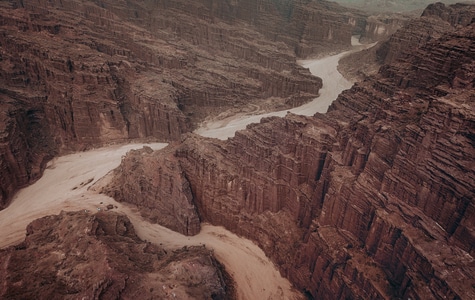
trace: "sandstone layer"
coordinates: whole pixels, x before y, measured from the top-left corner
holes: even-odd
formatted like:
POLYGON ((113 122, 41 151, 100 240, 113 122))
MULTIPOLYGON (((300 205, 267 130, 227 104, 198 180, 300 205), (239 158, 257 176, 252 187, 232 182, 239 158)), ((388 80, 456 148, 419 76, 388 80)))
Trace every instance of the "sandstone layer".
POLYGON ((173 299, 234 299, 232 285, 229 281, 229 277, 214 258, 212 253, 203 247, 188 247, 170 252, 165 251, 156 245, 140 240, 136 235, 133 227, 127 217, 111 212, 100 212, 94 215, 87 212, 63 212, 59 215, 48 216, 34 221, 27 227, 27 236, 24 242, 0 251, 0 277, 2 284, 0 290, 0 298, 5 299, 116 299, 122 298, 173 299))
MULTIPOLYGON (((127 157, 113 181, 106 190, 109 194, 128 195, 130 188, 123 183, 134 178, 146 181, 152 178, 179 178, 178 187, 170 188, 168 201, 173 201, 174 190, 189 185, 193 202, 200 220, 223 226, 232 231, 255 241, 276 264, 287 278, 310 298, 323 299, 442 299, 473 299, 475 295, 475 140, 475 22, 457 27, 397 58, 394 63, 382 67, 379 73, 340 95, 327 114, 306 117, 289 114, 284 118, 268 118, 237 133, 233 139, 222 141, 190 135, 160 152, 133 154, 134 164, 129 164, 127 157), (146 165, 153 159, 167 162, 167 167, 146 172, 146 165)), ((155 203, 150 195, 159 192, 155 186, 149 185, 145 196, 124 197, 123 201, 135 203, 145 201, 150 209, 162 207, 164 199, 157 197, 155 203)), ((177 214, 175 223, 185 232, 182 216, 177 214)))

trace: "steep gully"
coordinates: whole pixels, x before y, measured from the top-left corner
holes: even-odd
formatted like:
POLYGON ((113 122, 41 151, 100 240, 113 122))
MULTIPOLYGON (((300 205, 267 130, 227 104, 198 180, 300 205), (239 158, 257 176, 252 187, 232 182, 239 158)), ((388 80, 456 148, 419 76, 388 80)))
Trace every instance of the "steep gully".
MULTIPOLYGON (((63 210, 85 210, 94 212, 105 209, 108 204, 113 204, 117 211, 127 214, 133 223, 139 236, 143 239, 161 244, 165 247, 172 248, 202 244, 214 249, 216 257, 224 264, 236 281, 238 298, 243 299, 257 298, 262 299, 287 299, 302 298, 301 294, 293 289, 288 281, 282 277, 271 261, 267 258, 262 250, 249 240, 237 236, 221 227, 204 225, 200 233, 192 237, 188 237, 144 220, 135 208, 131 208, 115 201, 111 198, 95 192, 107 183, 108 172, 118 166, 121 157, 129 150, 142 147, 141 143, 129 145, 109 147, 60 157, 50 162, 43 176, 39 181, 17 193, 9 207, 0 212, 0 228, 2 228, 2 237, 0 244, 2 248, 19 242, 24 237, 26 225, 33 220, 49 214, 56 214, 63 210)), ((313 74, 322 78, 324 83, 320 96, 312 102, 291 110, 295 114, 312 115, 316 112, 325 112, 331 103, 341 91, 350 87, 351 83, 344 79, 336 70, 338 61, 346 52, 335 55, 317 60, 310 60, 299 62, 305 67, 309 68, 313 74)), ((284 116, 288 111, 282 111, 260 115, 231 117, 225 120, 205 122, 196 132, 204 136, 225 139, 233 135, 235 131, 245 128, 247 124, 258 121, 263 117, 272 116, 284 116)), ((154 149, 162 149, 167 144, 158 143, 146 145, 154 149)), ((369 46, 357 45, 352 52, 369 46)))

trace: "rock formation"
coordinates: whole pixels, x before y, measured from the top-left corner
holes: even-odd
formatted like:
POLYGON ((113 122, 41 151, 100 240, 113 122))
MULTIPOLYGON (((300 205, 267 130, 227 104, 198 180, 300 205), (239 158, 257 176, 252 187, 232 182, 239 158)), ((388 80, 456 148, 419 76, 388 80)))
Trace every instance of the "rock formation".
POLYGON ((302 33, 287 44, 272 37, 276 31, 292 37, 297 29, 281 30, 282 22, 290 22, 277 11, 272 1, 260 7, 262 18, 251 24, 247 12, 253 9, 254 1, 245 1, 236 6, 219 9, 216 4, 208 7, 206 1, 195 1, 192 6, 178 1, 146 2, 88 1, 75 0, 55 1, 10 1, 0 2, 1 49, 0 58, 0 140, 0 208, 5 206, 16 189, 33 181, 39 177, 47 161, 59 153, 80 150, 112 142, 149 137, 162 140, 178 139, 181 134, 189 131, 206 116, 237 107, 258 106, 269 103, 282 109, 302 104, 317 95, 322 83, 296 64, 294 49, 301 40, 312 43, 318 39, 320 48, 335 41, 333 48, 348 47, 352 25, 335 23, 344 21, 345 17, 336 18, 327 11, 318 10, 318 18, 326 18, 325 24, 333 26, 333 39, 327 39, 308 30, 306 39, 302 33), (258 28, 273 28, 274 32, 260 32, 258 28))
MULTIPOLYGON (((232 231, 255 241, 276 264, 284 275, 310 298, 323 299, 441 299, 473 299, 475 295, 475 145, 475 22, 457 27, 397 58, 394 63, 382 67, 379 73, 340 95, 327 114, 306 117, 289 114, 284 118, 268 118, 237 133, 233 139, 222 141, 189 135, 161 152, 133 154, 135 165, 124 163, 120 173, 107 189, 108 194, 127 195, 129 187, 124 187, 124 178, 179 178, 178 187, 171 187, 168 196, 188 185, 200 220, 223 226, 232 231), (166 167, 146 173, 146 166, 153 158, 166 163, 166 167)), ((161 198, 154 204, 148 196, 157 191, 153 185, 148 185, 147 199, 121 199, 130 202, 146 202, 149 208, 162 207, 161 198)), ((179 214, 175 221, 181 232, 187 230, 179 214)))
POLYGON ((454 31, 471 23, 475 15, 475 6, 466 4, 457 4, 446 6, 441 3, 436 3, 428 6, 423 12, 421 17, 412 21, 406 26, 400 29, 385 42, 377 52, 379 62, 383 64, 388 64, 394 62, 400 57, 408 55, 416 48, 420 47, 431 40, 437 40, 444 34, 451 31, 454 31))
POLYGON ((1 299, 111 299, 125 298, 170 299, 233 299, 232 285, 229 281, 229 277, 214 258, 211 252, 203 247, 189 247, 168 252, 155 245, 141 240, 135 235, 134 229, 127 217, 111 212, 100 212, 94 215, 80 211, 45 217, 34 221, 27 227, 27 236, 24 242, 0 251, 0 279, 1 283, 0 294, 1 299))
MULTIPOLYGON (((431 0, 400 0, 396 1, 380 0, 336 0, 335 2, 347 7, 350 7, 365 11, 377 13, 382 12, 386 13, 391 12, 401 13, 408 14, 418 14, 424 10, 427 6, 435 2, 431 0)), ((443 3, 448 4, 454 4, 460 2, 468 2, 470 1, 447 0, 442 0, 443 3)))
POLYGON ((82 0, 36 1, 9 0, 0 2, 1 49, 0 58, 0 140, 0 176, 7 179, 0 183, 0 208, 4 207, 17 189, 34 181, 39 177, 47 161, 56 155, 125 140, 149 138, 169 141, 178 139, 182 133, 190 131, 207 116, 238 108, 284 109, 299 105, 314 98, 322 82, 294 63, 296 58, 342 50, 350 46, 351 35, 374 31, 366 14, 344 8, 331 2, 302 0, 296 1, 183 1, 86 1, 82 0))
POLYGON ((135 205, 139 208, 142 215, 153 223, 157 223, 185 235, 194 235, 200 232, 200 220, 193 201, 192 191, 183 171, 180 166, 171 161, 169 155, 156 155, 150 156, 154 151, 150 148, 145 147, 141 150, 133 150, 128 152, 127 156, 123 158, 120 167, 114 170, 114 174, 116 182, 120 182, 120 186, 110 190, 110 196, 121 202, 128 202, 135 205))

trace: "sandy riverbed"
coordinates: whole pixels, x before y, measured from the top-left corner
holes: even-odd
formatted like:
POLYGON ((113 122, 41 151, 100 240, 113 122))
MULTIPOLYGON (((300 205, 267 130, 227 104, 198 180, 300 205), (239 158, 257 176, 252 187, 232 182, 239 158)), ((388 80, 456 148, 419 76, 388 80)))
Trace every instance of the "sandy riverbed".
POLYGON ((311 116, 317 113, 325 113, 331 104, 343 90, 351 88, 353 83, 344 78, 337 69, 340 58, 350 53, 372 47, 375 44, 370 44, 364 45, 359 43, 357 37, 353 37, 352 40, 353 49, 339 54, 326 57, 320 59, 302 60, 297 62, 302 66, 309 69, 312 74, 321 78, 323 82, 323 86, 319 92, 319 97, 310 102, 298 107, 288 110, 279 111, 256 115, 246 115, 232 116, 228 118, 203 122, 202 126, 194 132, 203 136, 216 138, 224 140, 230 137, 233 137, 236 131, 245 129, 248 124, 253 123, 257 123, 264 117, 276 116, 283 117, 289 112, 300 115, 311 116))
MULTIPOLYGON (((248 240, 239 237, 220 227, 203 224, 202 231, 194 237, 187 237, 157 225, 152 224, 142 219, 137 210, 121 204, 106 196, 98 194, 89 188, 120 164, 121 158, 128 150, 141 148, 144 144, 130 144, 121 146, 113 146, 59 157, 50 162, 42 178, 32 185, 19 191, 8 208, 0 212, 0 248, 15 244, 24 239, 26 226, 33 220, 46 215, 57 214, 62 210, 87 210, 92 213, 105 208, 109 203, 117 206, 116 211, 123 212, 128 215, 141 238, 170 248, 204 244, 214 250, 216 256, 225 266, 235 280, 238 299, 303 299, 302 294, 293 289, 289 281, 283 278, 273 264, 255 244, 248 240)), ((345 80, 335 69, 342 54, 337 55, 318 60, 300 61, 302 65, 309 68, 312 73, 323 78, 324 84, 320 97, 308 104, 291 110, 295 114, 313 115, 317 112, 325 112, 330 104, 342 90, 351 87, 351 83, 345 80)), ((235 130, 243 129, 250 122, 258 122, 262 117, 271 115, 284 116, 286 111, 256 116, 238 117, 207 124, 196 132, 202 135, 224 139, 234 135, 235 130)), ((156 150, 162 148, 167 144, 146 144, 156 150)))
MULTIPOLYGON (((216 256, 225 266, 235 280, 239 299, 301 299, 300 294, 291 288, 290 282, 282 277, 260 248, 250 241, 239 237, 221 227, 204 224, 201 233, 192 237, 187 237, 158 225, 152 224, 143 219, 135 209, 117 202, 111 198, 96 193, 90 188, 111 170, 118 166, 123 155, 129 150, 143 147, 143 144, 132 144, 128 145, 108 147, 81 153, 77 153, 57 158, 50 163, 41 179, 34 184, 18 192, 10 206, 0 212, 0 225, 1 231, 0 248, 15 244, 24 239, 26 226, 33 220, 48 215, 57 214, 62 210, 87 210, 93 213, 101 209, 105 209, 108 204, 112 204, 118 207, 114 211, 122 212, 128 215, 135 227, 138 235, 143 239, 170 248, 182 247, 186 245, 199 245, 204 244, 208 247, 213 249, 216 256)), ((146 144, 154 149, 162 148, 167 144, 146 144)))

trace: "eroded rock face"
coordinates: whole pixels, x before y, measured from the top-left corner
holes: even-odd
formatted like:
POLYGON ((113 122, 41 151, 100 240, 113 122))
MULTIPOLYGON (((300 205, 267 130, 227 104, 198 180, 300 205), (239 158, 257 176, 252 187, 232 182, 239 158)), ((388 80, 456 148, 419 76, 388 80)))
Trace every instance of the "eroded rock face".
MULTIPOLYGON (((321 81, 296 64, 295 48, 300 40, 297 36, 291 41, 275 41, 271 32, 260 32, 258 28, 272 28, 282 33, 279 23, 287 22, 271 1, 259 9, 264 15, 256 25, 242 16, 253 7, 249 0, 232 7, 207 6, 199 1, 190 5, 175 1, 151 2, 84 1, 76 0, 54 1, 11 1, 0 2, 2 37, 0 41, 0 112, 0 177, 0 209, 6 205, 16 189, 33 181, 39 177, 47 161, 59 153, 81 150, 108 143, 139 138, 175 140, 183 133, 192 130, 197 123, 207 116, 238 107, 258 107, 264 103, 273 103, 274 108, 284 109, 301 104, 315 97, 321 85, 321 81), (275 26, 263 26, 271 21, 275 26)), ((351 25, 334 25, 334 36, 342 36, 334 46, 339 49, 348 45, 351 25)), ((306 39, 311 42, 320 39, 320 47, 332 42, 319 36, 306 39)), ((333 21, 324 11, 318 14, 333 21)), ((295 34, 289 30, 286 36, 295 34)))
MULTIPOLYGON (((200 218, 254 240, 279 267, 282 273, 296 286, 310 296, 318 299, 399 298, 428 299, 441 297, 471 299, 475 296, 475 230, 474 226, 475 172, 475 72, 475 23, 444 34, 381 69, 378 75, 370 78, 342 94, 325 115, 316 115, 312 118, 290 115, 284 118, 268 118, 237 133, 233 139, 221 141, 188 135, 181 144, 172 145, 158 156, 168 157, 172 166, 161 170, 160 178, 175 176, 167 171, 180 170, 189 183, 200 218)), ((158 154, 152 153, 137 161, 139 167, 158 154)))
POLYGON ((400 57, 409 55, 414 49, 422 46, 431 40, 436 40, 446 33, 458 30, 458 28, 466 26, 471 23, 475 15, 475 9, 473 5, 457 4, 446 6, 442 3, 436 3, 428 6, 423 12, 421 18, 415 19, 392 35, 389 40, 382 44, 381 48, 377 52, 378 59, 381 63, 386 64, 392 63, 400 57))
POLYGON ((114 170, 114 184, 103 191, 118 201, 130 203, 139 207, 141 214, 150 221, 161 225, 186 235, 194 235, 200 232, 200 220, 193 199, 193 195, 184 171, 177 162, 172 153, 163 156, 164 152, 154 154, 152 149, 146 148, 140 150, 132 150, 122 159, 121 166, 114 170))
POLYGON ((405 15, 395 14, 381 14, 379 15, 370 16, 366 19, 364 31, 361 34, 360 41, 368 43, 373 42, 384 40, 388 38, 393 35, 396 31, 405 25, 410 21, 410 17, 405 15))
POLYGON ((237 108, 284 109, 300 105, 318 95, 322 82, 295 64, 296 58, 342 50, 350 46, 351 34, 364 33, 368 15, 324 1, 223 1, 93 1, 74 0, 54 1, 30 1, 11 0, 0 3, 0 24, 2 31, 0 61, 1 117, 0 176, 7 179, 0 184, 0 208, 5 206, 17 188, 29 184, 40 176, 46 162, 55 155, 131 139, 177 140, 182 133, 190 131, 206 117, 237 108))
POLYGON ((0 251, 0 277, 2 284, 0 291, 0 297, 7 299, 19 298, 66 299, 94 299, 139 298, 166 299, 170 298, 189 299, 234 299, 230 283, 222 280, 227 277, 210 251, 202 247, 191 247, 168 252, 155 245, 140 240, 136 235, 133 227, 127 217, 111 212, 101 212, 94 215, 82 212, 63 212, 59 215, 49 216, 33 221, 27 228, 27 236, 24 242, 0 251))

